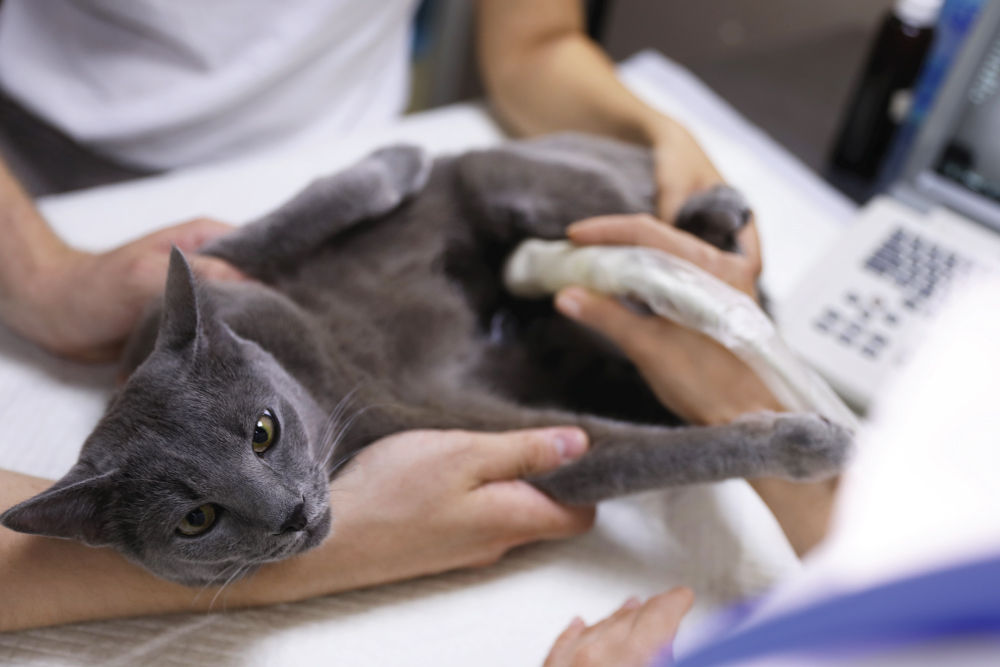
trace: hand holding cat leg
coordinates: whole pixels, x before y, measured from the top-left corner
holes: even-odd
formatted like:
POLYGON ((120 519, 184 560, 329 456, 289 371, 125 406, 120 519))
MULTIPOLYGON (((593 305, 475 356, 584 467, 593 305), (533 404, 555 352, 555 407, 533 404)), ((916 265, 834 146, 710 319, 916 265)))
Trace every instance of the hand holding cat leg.
POLYGON ((193 254, 207 242, 232 230, 230 226, 214 220, 202 218, 158 231, 105 253, 95 254, 79 251, 59 242, 44 262, 37 264, 32 274, 22 276, 12 288, 9 299, 0 299, 0 318, 15 331, 53 353, 83 361, 105 361, 118 357, 125 339, 137 323, 147 302, 162 293, 171 247, 175 245, 192 254, 192 264, 199 276, 206 279, 238 280, 245 276, 222 260, 193 254))
POLYGON ((571 427, 500 433, 478 433, 459 431, 411 431, 389 436, 367 447, 331 486, 331 505, 334 517, 331 535, 322 546, 300 558, 337 559, 356 588, 459 568, 488 565, 498 560, 511 548, 532 541, 568 537, 589 530, 595 514, 592 507, 564 507, 519 478, 544 473, 583 455, 587 448, 584 432, 571 427))

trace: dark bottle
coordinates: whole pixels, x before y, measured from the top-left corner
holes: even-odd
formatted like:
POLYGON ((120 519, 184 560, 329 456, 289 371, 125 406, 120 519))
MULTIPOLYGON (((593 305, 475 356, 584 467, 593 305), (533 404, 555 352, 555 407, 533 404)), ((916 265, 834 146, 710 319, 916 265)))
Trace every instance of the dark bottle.
POLYGON ((828 177, 838 187, 856 199, 863 200, 870 195, 894 134, 908 111, 911 91, 933 38, 934 25, 943 0, 897 0, 892 12, 886 16, 868 58, 862 75, 855 88, 831 154, 828 177))

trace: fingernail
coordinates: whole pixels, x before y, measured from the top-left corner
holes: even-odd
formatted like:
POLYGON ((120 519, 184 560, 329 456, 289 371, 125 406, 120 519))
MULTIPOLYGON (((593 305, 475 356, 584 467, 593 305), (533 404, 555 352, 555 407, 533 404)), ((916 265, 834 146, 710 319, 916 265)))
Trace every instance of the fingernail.
POLYGON ((622 609, 630 610, 639 608, 641 605, 639 598, 635 596, 631 596, 626 600, 622 606, 622 609))
POLYGON ((585 622, 583 620, 580 616, 575 616, 569 624, 567 629, 576 629, 581 628, 585 626, 585 622))
POLYGON ((557 296, 555 302, 556 307, 559 311, 568 316, 573 318, 577 318, 581 315, 582 309, 582 290, 578 288, 568 288, 561 291, 557 296))
POLYGON ((584 454, 587 448, 587 437, 583 431, 576 429, 563 429, 555 432, 554 440, 562 460, 567 461, 575 460, 584 454))

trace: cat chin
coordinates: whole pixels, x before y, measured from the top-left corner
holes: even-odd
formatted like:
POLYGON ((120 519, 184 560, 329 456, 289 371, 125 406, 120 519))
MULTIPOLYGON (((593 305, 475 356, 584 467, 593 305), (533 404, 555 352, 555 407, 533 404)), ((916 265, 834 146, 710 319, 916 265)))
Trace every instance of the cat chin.
POLYGON ((320 517, 310 522, 309 526, 301 532, 302 537, 298 543, 287 553, 277 558, 278 559, 284 558, 291 555, 304 553, 318 546, 329 536, 332 520, 331 508, 327 506, 320 517))

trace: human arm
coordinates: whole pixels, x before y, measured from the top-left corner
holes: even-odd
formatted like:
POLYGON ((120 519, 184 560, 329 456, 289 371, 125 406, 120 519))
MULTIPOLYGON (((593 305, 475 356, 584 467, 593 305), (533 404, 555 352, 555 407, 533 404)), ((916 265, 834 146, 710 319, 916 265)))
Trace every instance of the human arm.
MULTIPOLYGON (((209 240, 230 231, 230 227, 214 220, 200 219, 159 231, 110 251, 97 254, 74 249, 58 237, 5 166, 0 162, 0 275, 0 321, 21 335, 53 353, 83 361, 101 361, 115 358, 149 299, 162 292, 171 245, 193 252, 209 240)), ((194 257, 194 262, 200 275, 211 279, 231 280, 240 278, 242 274, 220 260, 207 257, 194 257)))
MULTIPOLYGON (((594 519, 594 508, 566 508, 517 478, 523 475, 542 473, 581 455, 586 449, 585 435, 577 429, 545 429, 501 434, 429 431, 416 431, 393 435, 367 447, 330 486, 334 532, 322 545, 306 554, 261 567, 256 573, 225 588, 200 591, 159 579, 110 549, 88 547, 76 542, 27 535, 0 528, 0 632, 32 627, 117 617, 259 606, 303 599, 456 569, 493 563, 512 547, 536 540, 566 537, 588 530, 594 519)), ((6 508, 45 489, 51 481, 0 470, 0 507, 6 508)))
POLYGON ((586 131, 653 147, 656 160, 656 177, 659 190, 658 213, 665 220, 672 220, 687 196, 722 181, 720 175, 689 132, 675 120, 649 107, 620 82, 606 53, 584 33, 583 3, 578 0, 480 0, 477 19, 477 49, 483 81, 499 116, 514 133, 525 136, 565 130, 586 131))
MULTIPOLYGON (((557 294, 556 307, 564 314, 598 331, 617 345, 634 362, 659 400, 690 422, 707 424, 726 423, 748 412, 783 409, 755 374, 740 360, 714 340, 662 318, 637 314, 613 299, 578 288, 570 288, 557 294)), ((659 224, 647 216, 605 216, 580 222, 568 228, 570 239, 579 244, 641 245, 656 248, 692 262, 753 297, 761 266, 757 236, 752 222, 739 233, 744 254, 725 253, 682 231, 659 224)), ((798 555, 802 555, 821 541, 826 532, 837 483, 836 479, 810 483, 770 478, 748 481, 772 512, 798 555)))

